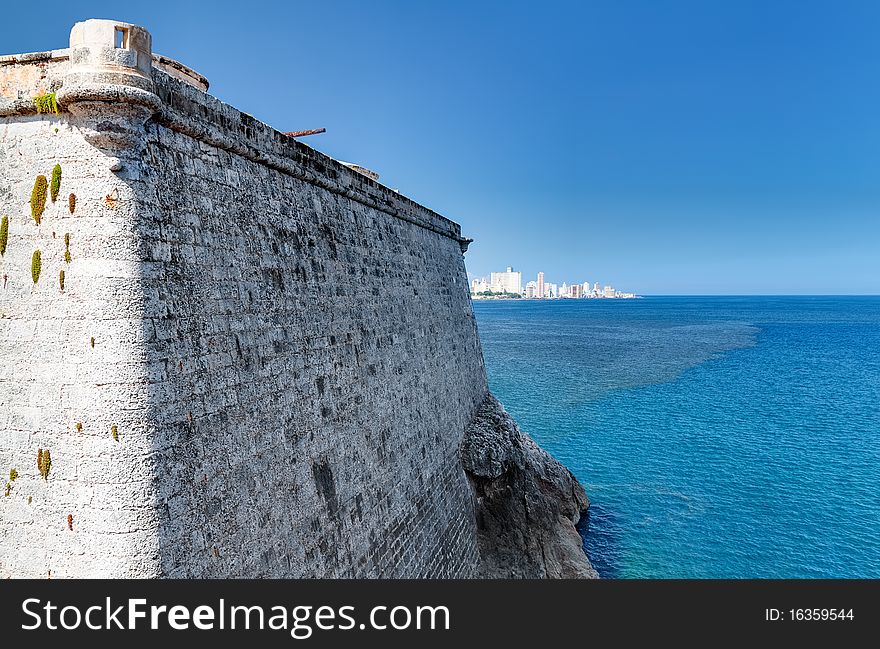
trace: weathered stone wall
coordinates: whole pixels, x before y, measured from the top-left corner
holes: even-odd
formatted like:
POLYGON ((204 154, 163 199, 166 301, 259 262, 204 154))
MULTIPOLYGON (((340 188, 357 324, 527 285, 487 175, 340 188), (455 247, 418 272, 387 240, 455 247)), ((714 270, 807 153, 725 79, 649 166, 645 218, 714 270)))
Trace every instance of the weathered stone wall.
MULTIPOLYGON (((462 434, 487 389, 459 241, 153 122, 148 128, 143 219, 140 228, 145 274, 147 353, 156 374, 151 386, 158 464, 168 477, 159 483, 162 573, 176 576, 291 575, 340 576, 467 576, 477 563, 471 494, 457 455, 462 434)), ((195 119, 218 121, 226 112, 210 112, 197 91, 163 77, 159 91, 195 119)), ((340 175, 353 173, 325 158, 323 163, 340 175)))
POLYGON ((158 70, 152 71, 162 106, 141 132, 142 148, 121 162, 96 146, 80 115, 28 115, 28 96, 58 87, 51 67, 68 63, 45 61, 35 78, 42 87, 17 88, 0 111, 0 214, 10 216, 8 246, 0 262, 0 469, 19 471, 9 496, 0 499, 0 576, 302 576, 452 577, 477 575, 478 563, 473 497, 457 454, 464 430, 486 393, 485 373, 469 299, 458 226, 158 70), (36 225, 28 203, 36 174, 50 175, 56 162, 63 170, 61 194, 36 225), (45 481, 37 469, 37 448, 51 449, 52 466, 45 481), (31 278, 32 252, 42 250, 42 271, 36 285, 31 278), (70 233, 70 263, 64 261, 64 233, 70 233), (67 196, 76 193, 75 213, 68 212, 67 196))
POLYGON ((158 561, 157 511, 153 505, 155 466, 150 460, 153 449, 148 368, 144 355, 142 264, 133 187, 110 172, 102 154, 84 142, 65 115, 0 117, 0 217, 9 217, 6 250, 0 261, 0 485, 8 485, 0 499, 0 576, 147 576, 155 574, 158 561), (63 168, 59 200, 48 198, 39 226, 31 215, 30 198, 37 174, 50 178, 55 163, 63 168), (52 464, 45 481, 38 472, 37 449, 49 449, 52 464), (41 270, 36 284, 31 277, 34 251, 41 251, 41 270), (65 261, 65 234, 69 234, 70 264, 65 261), (69 194, 77 195, 74 214, 69 211, 69 194), (120 442, 112 440, 112 426, 116 425, 120 442), (64 290, 59 286, 61 270, 65 272, 64 290), (15 481, 8 479, 12 468, 19 474, 15 481))

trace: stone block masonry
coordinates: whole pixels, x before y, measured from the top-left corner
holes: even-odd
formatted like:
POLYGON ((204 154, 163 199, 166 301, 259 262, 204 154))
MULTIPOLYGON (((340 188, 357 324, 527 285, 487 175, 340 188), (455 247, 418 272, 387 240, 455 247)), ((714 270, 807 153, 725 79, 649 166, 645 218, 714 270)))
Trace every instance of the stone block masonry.
POLYGON ((458 225, 209 96, 205 79, 178 63, 152 55, 150 34, 138 26, 110 21, 87 21, 73 27, 70 49, 0 58, 0 215, 9 218, 0 271, 0 476, 16 470, 0 500, 0 577, 470 577, 484 574, 474 487, 462 464, 459 446, 488 391, 462 254, 468 243, 458 225), (57 198, 47 200, 39 222, 33 217, 32 196, 37 176, 52 179, 56 164, 62 169, 57 198), (34 281, 33 258, 40 250, 40 276, 34 281), (51 465, 37 460, 38 450, 51 452, 51 465))

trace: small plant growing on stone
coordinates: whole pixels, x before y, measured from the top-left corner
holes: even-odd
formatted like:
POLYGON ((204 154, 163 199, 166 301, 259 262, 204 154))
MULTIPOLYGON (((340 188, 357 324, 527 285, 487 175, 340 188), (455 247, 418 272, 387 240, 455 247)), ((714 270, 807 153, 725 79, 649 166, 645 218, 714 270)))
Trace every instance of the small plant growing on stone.
POLYGON ((81 422, 77 422, 75 427, 77 431, 78 432, 82 432, 83 428, 83 424, 81 422))
POLYGON ((68 530, 73 531, 73 518, 72 514, 68 514, 67 519, 68 530))
POLYGON ((69 264, 72 259, 69 249, 70 241, 70 234, 66 232, 64 236, 65 246, 65 252, 64 256, 65 262, 69 264))
POLYGON ((76 195, 73 193, 71 193, 68 198, 68 205, 70 214, 73 214, 75 211, 77 199, 76 195))
POLYGON ((48 181, 44 175, 38 175, 33 188, 30 202, 32 215, 37 225, 39 225, 45 209, 46 199, 46 194, 48 187, 48 181))
POLYGON ((118 429, 116 424, 112 424, 114 425, 111 425, 111 437, 112 437, 114 441, 118 442, 119 440, 118 429))
POLYGON ((44 457, 43 464, 43 474, 44 480, 46 480, 52 465, 51 455, 49 450, 45 448, 43 456, 44 457))
POLYGON ((62 268, 59 273, 59 283, 60 289, 63 293, 64 290, 65 284, 65 272, 62 268))
POLYGON ((11 495, 12 488, 11 484, 7 482, 5 486, 5 496, 8 497, 11 495))
POLYGON ((56 93, 45 93, 40 95, 35 96, 32 100, 38 114, 45 113, 52 113, 59 114, 56 93))
POLYGON ((32 496, 28 496, 27 502, 29 506, 30 505, 32 504, 32 496))
POLYGON ((62 175, 62 170, 61 165, 57 164, 53 167, 50 188, 50 197, 53 203, 57 201, 60 190, 62 175))
POLYGON ((9 476, 10 482, 14 482, 17 478, 19 474, 18 475, 17 469, 13 468, 10 471, 9 476))
POLYGON ((33 254, 32 259, 32 278, 35 285, 38 281, 41 270, 41 254, 40 250, 36 250, 33 254))
POLYGON ((44 480, 48 480, 47 479, 52 463, 49 449, 38 449, 37 463, 37 467, 44 480))
POLYGON ((93 337, 92 336, 90 340, 91 348, 94 348, 95 346, 95 338, 93 337))
POLYGON ((6 247, 7 249, 8 238, 9 220, 8 216, 3 216, 0 222, 0 256, 5 255, 6 247))

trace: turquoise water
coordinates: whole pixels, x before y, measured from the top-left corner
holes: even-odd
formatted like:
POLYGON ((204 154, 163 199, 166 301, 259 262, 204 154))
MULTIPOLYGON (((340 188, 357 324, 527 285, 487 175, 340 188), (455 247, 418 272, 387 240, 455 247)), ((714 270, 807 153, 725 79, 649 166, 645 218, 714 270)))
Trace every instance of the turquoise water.
POLYGON ((657 297, 637 300, 499 301, 474 303, 491 388, 524 429, 572 470, 586 488, 592 503, 590 516, 580 525, 588 555, 603 578, 747 578, 880 577, 880 297, 657 297))

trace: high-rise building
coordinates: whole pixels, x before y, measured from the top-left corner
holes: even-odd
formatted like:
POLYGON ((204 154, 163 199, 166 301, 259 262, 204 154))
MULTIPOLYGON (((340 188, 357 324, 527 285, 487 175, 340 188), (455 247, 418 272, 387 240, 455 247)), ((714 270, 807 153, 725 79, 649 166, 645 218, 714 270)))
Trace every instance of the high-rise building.
POLYGON ((537 285, 535 281, 530 281, 526 284, 525 291, 525 297, 528 299, 534 299, 537 295, 537 285))
POLYGON ((545 295, 544 276, 544 272, 538 272, 537 279, 536 287, 537 297, 542 298, 546 297, 545 295))
POLYGON ((563 298, 567 298, 569 295, 569 289, 567 283, 563 282, 559 290, 559 297, 563 298))
POLYGON ((615 292, 612 286, 605 286, 604 289, 604 297, 609 298, 614 298, 615 296, 615 292))
POLYGON ((506 271, 502 272, 493 272, 490 279, 491 289, 494 292, 514 293, 520 295, 522 294, 522 272, 514 271, 512 267, 507 267, 506 271))
POLYGON ((598 282, 595 282, 593 286, 593 291, 592 289, 593 294, 598 298, 601 294, 600 286, 598 282))
POLYGON ((579 284, 572 284, 569 288, 569 297, 574 298, 580 298, 582 294, 582 286, 579 284))

